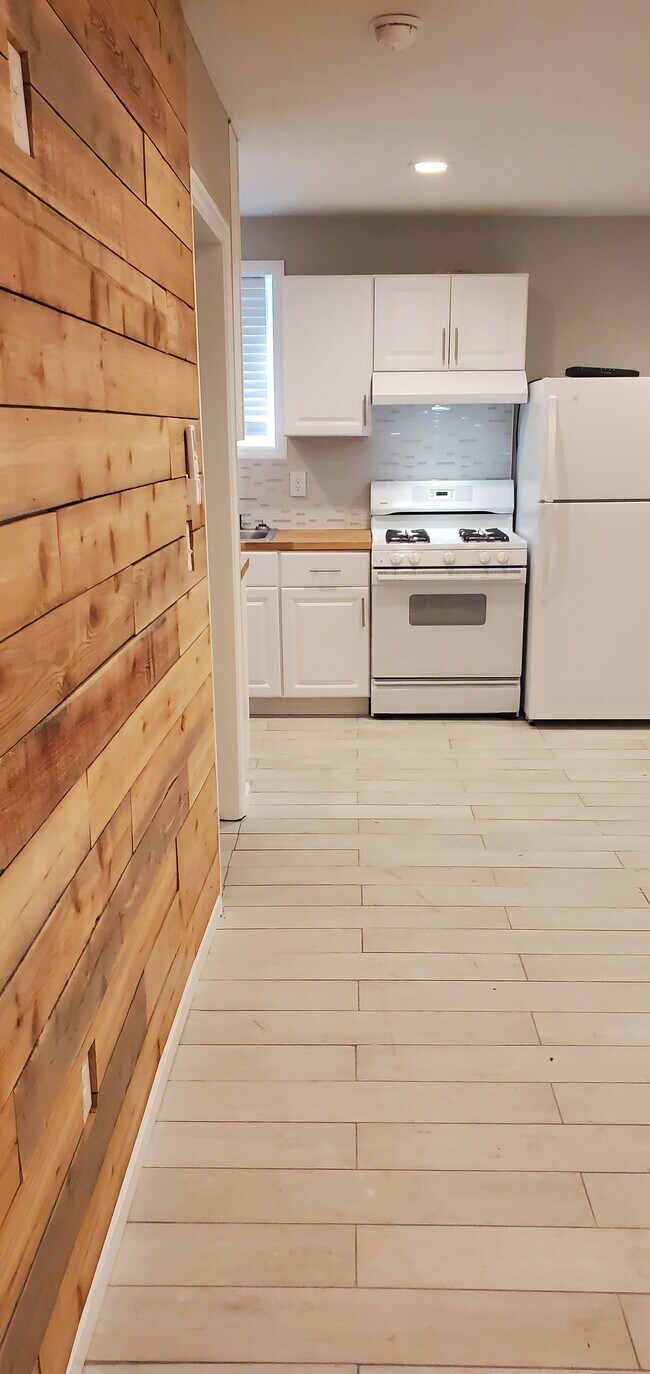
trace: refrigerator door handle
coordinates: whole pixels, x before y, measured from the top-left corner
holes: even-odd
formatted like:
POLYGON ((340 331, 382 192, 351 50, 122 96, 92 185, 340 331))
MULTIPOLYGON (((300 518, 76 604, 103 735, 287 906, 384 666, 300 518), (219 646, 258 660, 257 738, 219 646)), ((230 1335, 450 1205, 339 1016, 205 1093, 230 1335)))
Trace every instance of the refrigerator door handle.
POLYGON ((539 539, 541 556, 540 561, 540 574, 539 597, 540 605, 548 605, 550 598, 549 594, 552 568, 551 551, 551 528, 550 509, 548 504, 540 504, 539 511, 539 539))
POLYGON ((558 446, 558 395, 551 394, 548 398, 547 410, 546 459, 546 489, 540 498, 545 501, 553 501, 558 499, 559 491, 558 446))

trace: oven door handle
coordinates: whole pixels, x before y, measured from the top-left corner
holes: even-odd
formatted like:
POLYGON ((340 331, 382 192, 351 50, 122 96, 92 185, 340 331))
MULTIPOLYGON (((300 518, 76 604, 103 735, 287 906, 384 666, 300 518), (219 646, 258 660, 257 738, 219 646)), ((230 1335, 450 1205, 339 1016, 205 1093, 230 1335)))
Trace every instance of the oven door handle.
POLYGON ((373 582, 410 582, 414 584, 471 581, 488 583, 509 582, 524 582, 526 578, 526 568, 496 569, 491 570, 461 569, 448 570, 444 569, 402 570, 373 570, 373 582))

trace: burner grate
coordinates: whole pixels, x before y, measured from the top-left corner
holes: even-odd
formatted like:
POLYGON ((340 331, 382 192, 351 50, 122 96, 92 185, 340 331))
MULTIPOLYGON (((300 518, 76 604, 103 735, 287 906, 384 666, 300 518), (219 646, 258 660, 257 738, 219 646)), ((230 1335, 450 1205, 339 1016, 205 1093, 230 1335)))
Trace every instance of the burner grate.
POLYGON ((426 529, 388 529, 386 532, 386 543, 429 543, 430 539, 426 529))
POLYGON ((496 527, 490 527, 486 528, 459 528, 459 537, 466 543, 497 543, 509 542, 509 534, 496 527))

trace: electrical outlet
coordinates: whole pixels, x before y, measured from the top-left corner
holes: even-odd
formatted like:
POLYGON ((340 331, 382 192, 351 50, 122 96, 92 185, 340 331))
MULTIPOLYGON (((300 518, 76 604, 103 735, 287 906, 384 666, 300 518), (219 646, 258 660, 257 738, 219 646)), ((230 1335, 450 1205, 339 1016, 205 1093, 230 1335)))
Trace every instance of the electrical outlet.
POLYGON ((292 471, 290 474, 290 494, 292 497, 303 498, 307 496, 307 475, 306 471, 292 471))

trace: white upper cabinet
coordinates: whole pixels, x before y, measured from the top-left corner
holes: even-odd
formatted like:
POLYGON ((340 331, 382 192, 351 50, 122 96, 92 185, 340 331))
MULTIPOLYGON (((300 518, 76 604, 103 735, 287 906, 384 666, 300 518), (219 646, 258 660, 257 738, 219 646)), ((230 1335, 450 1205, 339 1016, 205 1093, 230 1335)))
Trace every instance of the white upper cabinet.
POLYGON ((284 385, 285 433, 290 436, 362 436, 368 432, 371 377, 373 364, 373 278, 357 276, 287 276, 283 287, 284 385))
POLYGON ((376 371, 442 371, 448 369, 451 277, 443 274, 415 275, 383 275, 375 278, 374 367, 376 371))
POLYGON ((451 306, 450 369, 455 370, 523 370, 525 366, 528 289, 528 274, 468 274, 453 276, 451 280, 451 306))

